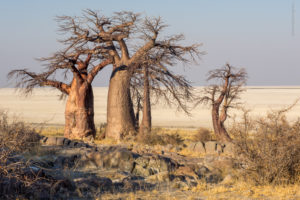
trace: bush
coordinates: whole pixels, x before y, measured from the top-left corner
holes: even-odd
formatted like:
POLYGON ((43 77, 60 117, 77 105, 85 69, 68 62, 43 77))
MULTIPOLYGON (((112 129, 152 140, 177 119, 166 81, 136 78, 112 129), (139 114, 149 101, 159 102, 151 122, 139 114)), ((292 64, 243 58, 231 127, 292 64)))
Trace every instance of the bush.
POLYGON ((39 142, 40 136, 34 129, 27 125, 23 122, 19 121, 14 121, 10 123, 8 121, 8 117, 6 112, 2 111, 0 111, 0 148, 10 150, 8 151, 16 153, 18 152, 22 152, 30 150, 36 146, 39 142))
POLYGON ((157 129, 153 129, 150 133, 142 135, 138 135, 137 140, 142 143, 150 145, 164 145, 171 144, 175 146, 175 145, 179 145, 183 144, 183 141, 181 137, 177 134, 171 134, 173 135, 166 134, 162 134, 159 132, 163 131, 159 128, 155 128, 157 129))
POLYGON ((25 159, 19 156, 20 154, 31 150, 36 147, 39 143, 40 137, 37 132, 33 129, 26 125, 22 122, 15 121, 10 123, 8 121, 7 113, 3 111, 0 111, 0 198, 14 198, 21 194, 24 194, 25 192, 37 179, 29 169, 29 162, 25 161, 25 159))
POLYGON ((265 117, 258 120, 254 120, 250 118, 248 112, 244 112, 243 122, 234 125, 230 132, 235 137, 237 164, 243 170, 240 170, 244 178, 254 181, 259 184, 268 184, 272 183, 276 184, 289 183, 294 183, 299 180, 300 170, 300 120, 292 124, 288 123, 285 114, 286 110, 276 111, 270 113, 265 117))
POLYGON ((193 140, 196 142, 202 141, 200 142, 206 142, 212 140, 212 135, 210 131, 211 130, 209 130, 205 128, 199 128, 197 131, 197 132, 194 136, 193 140))

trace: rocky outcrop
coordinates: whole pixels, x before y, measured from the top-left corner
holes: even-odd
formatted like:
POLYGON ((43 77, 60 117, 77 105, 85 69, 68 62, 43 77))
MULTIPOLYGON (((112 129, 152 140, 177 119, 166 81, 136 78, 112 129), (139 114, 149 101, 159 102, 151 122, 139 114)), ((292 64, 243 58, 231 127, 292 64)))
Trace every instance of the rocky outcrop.
POLYGON ((148 189, 155 188, 157 184, 167 184, 176 188, 197 186, 198 179, 202 179, 209 183, 216 183, 222 181, 222 173, 213 166, 216 164, 221 166, 223 161, 219 154, 228 154, 232 152, 230 144, 220 144, 214 141, 191 143, 187 148, 194 152, 198 152, 205 155, 205 157, 197 158, 192 158, 183 156, 176 153, 176 147, 170 145, 164 147, 161 151, 157 151, 149 146, 132 146, 127 147, 124 145, 97 145, 60 137, 43 137, 40 141, 42 151, 50 153, 44 153, 43 156, 36 156, 32 158, 36 165, 42 166, 44 173, 56 180, 62 180, 59 185, 54 187, 53 191, 58 194, 62 192, 69 197, 73 195, 88 198, 98 196, 104 192, 111 192, 134 191, 140 189, 148 189))

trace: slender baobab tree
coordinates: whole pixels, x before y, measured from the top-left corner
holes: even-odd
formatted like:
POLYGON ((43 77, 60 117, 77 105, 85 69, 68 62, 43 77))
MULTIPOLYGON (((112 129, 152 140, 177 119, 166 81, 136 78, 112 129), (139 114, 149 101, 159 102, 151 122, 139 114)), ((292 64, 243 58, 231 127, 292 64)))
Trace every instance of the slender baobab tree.
POLYGON ((204 89, 204 96, 200 98, 200 100, 198 103, 210 104, 212 109, 212 119, 214 131, 218 139, 222 141, 231 141, 231 138, 226 130, 224 123, 228 116, 228 110, 231 108, 235 108, 238 106, 241 92, 242 92, 246 89, 243 87, 246 83, 247 75, 245 69, 236 69, 227 63, 223 68, 213 70, 209 71, 207 81, 211 81, 218 82, 217 84, 213 84, 208 86, 204 89))
POLYGON ((97 49, 75 49, 72 47, 64 51, 55 53, 53 56, 46 58, 42 58, 39 60, 46 62, 46 71, 39 73, 31 72, 25 69, 13 70, 8 74, 8 78, 16 78, 16 87, 22 90, 27 94, 31 92, 36 87, 48 86, 60 90, 63 94, 68 96, 65 109, 65 125, 64 136, 73 139, 82 139, 89 136, 95 137, 96 132, 94 122, 94 100, 92 86, 92 82, 99 71, 112 62, 112 59, 101 59, 98 55, 97 49), (64 73, 66 82, 58 81, 55 77, 56 73, 63 75, 64 73), (68 75, 72 75, 72 80, 68 83, 66 83, 68 79, 68 75))
MULTIPOLYGON (((155 102, 163 100, 170 106, 176 105, 178 109, 182 110, 189 115, 189 108, 187 103, 192 101, 194 98, 193 92, 193 88, 188 80, 183 76, 177 75, 168 69, 178 62, 186 63, 191 61, 190 60, 182 59, 178 59, 178 55, 176 56, 172 56, 172 53, 167 50, 160 49, 157 51, 151 50, 145 57, 141 58, 142 60, 139 64, 134 70, 134 74, 131 79, 131 87, 138 98, 137 99, 142 101, 142 114, 143 112, 141 123, 139 127, 139 133, 142 134, 149 133, 151 129, 151 124, 152 119, 151 112, 151 98, 155 102)), ((136 102, 138 106, 140 102, 136 102)), ((140 111, 137 109, 137 113, 140 111)))

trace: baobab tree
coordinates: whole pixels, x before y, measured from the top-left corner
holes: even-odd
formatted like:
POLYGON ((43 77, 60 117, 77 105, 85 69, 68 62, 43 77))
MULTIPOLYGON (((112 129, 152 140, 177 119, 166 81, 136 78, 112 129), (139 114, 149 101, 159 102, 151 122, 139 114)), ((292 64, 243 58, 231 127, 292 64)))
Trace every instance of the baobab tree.
POLYGON ((245 69, 236 69, 229 64, 226 64, 223 68, 217 69, 209 71, 207 81, 211 81, 218 82, 217 84, 212 84, 208 86, 204 89, 204 96, 200 98, 200 100, 198 103, 210 104, 212 111, 212 116, 213 128, 215 133, 218 140, 225 141, 230 141, 232 140, 227 131, 224 124, 228 116, 228 112, 230 108, 235 108, 239 105, 240 94, 246 89, 243 87, 246 83, 247 75, 245 69))
MULTIPOLYGON (((158 51, 153 50, 155 51, 151 50, 145 57, 141 58, 142 60, 139 64, 134 70, 134 74, 131 79, 131 88, 133 88, 134 93, 137 97, 137 99, 142 101, 142 105, 140 105, 140 102, 136 102, 138 108, 141 107, 142 109, 142 118, 141 123, 139 127, 139 134, 145 134, 150 133, 151 128, 152 124, 151 105, 151 100, 156 103, 162 100, 170 106, 177 106, 178 109, 183 111, 187 114, 189 114, 189 108, 187 103, 194 100, 193 88, 188 80, 184 76, 178 75, 168 69, 170 67, 179 62, 185 63, 190 61, 189 60, 183 59, 179 59, 179 55, 173 57, 171 51, 159 49, 158 51)), ((137 114, 138 114, 139 110, 137 108, 137 114)))
POLYGON ((106 137, 110 137, 118 140, 122 138, 127 134, 135 131, 135 118, 131 96, 130 87, 130 83, 132 75, 132 70, 150 50, 159 49, 170 51, 170 56, 177 57, 180 59, 186 59, 185 56, 190 55, 199 55, 198 44, 194 44, 190 46, 184 46, 179 44, 183 39, 182 35, 178 35, 167 37, 161 37, 163 29, 167 27, 160 18, 147 18, 142 19, 140 15, 130 12, 119 12, 110 17, 104 16, 95 11, 90 10, 86 10, 82 17, 74 17, 66 16, 59 18, 65 31, 73 31, 72 36, 65 39, 75 47, 79 47, 86 44, 90 44, 96 46, 100 49, 99 55, 105 58, 109 56, 112 60, 113 69, 110 79, 107 104, 107 120, 106 137))
POLYGON ((38 73, 32 72, 25 69, 12 70, 8 75, 9 78, 16 78, 16 87, 22 90, 27 94, 31 92, 36 87, 48 86, 60 90, 63 94, 68 96, 65 109, 65 125, 64 136, 73 139, 82 139, 91 136, 95 137, 96 129, 95 131, 94 116, 94 100, 92 86, 93 81, 98 72, 106 66, 111 63, 111 59, 99 59, 96 49, 85 49, 82 47, 81 49, 67 48, 67 50, 57 52, 53 56, 46 58, 42 58, 39 60, 46 62, 46 71, 38 73), (72 75, 72 79, 69 84, 58 80, 54 77, 56 73, 65 75, 66 82, 70 73, 72 75))

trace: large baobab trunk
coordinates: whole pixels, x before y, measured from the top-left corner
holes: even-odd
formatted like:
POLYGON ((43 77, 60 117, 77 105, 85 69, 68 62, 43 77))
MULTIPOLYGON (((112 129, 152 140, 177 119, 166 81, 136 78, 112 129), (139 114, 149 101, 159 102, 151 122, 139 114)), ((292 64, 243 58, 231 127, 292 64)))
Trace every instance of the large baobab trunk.
POLYGON ((146 67, 144 67, 144 87, 143 104, 143 116, 142 121, 140 127, 140 134, 150 133, 149 132, 151 131, 151 109, 150 94, 149 81, 148 74, 149 76, 148 68, 146 67))
POLYGON ((133 107, 130 94, 130 72, 126 69, 121 69, 124 67, 115 68, 114 66, 114 71, 111 77, 109 86, 107 108, 107 122, 106 137, 113 138, 117 140, 121 139, 128 134, 135 131, 135 127, 134 122, 135 124, 134 116, 133 107))
POLYGON ((79 83, 79 82, 73 79, 70 92, 68 98, 65 111, 65 137, 73 139, 83 139, 84 137, 91 136, 95 137, 96 132, 94 122, 94 112, 93 93, 92 86, 86 82, 79 83))

